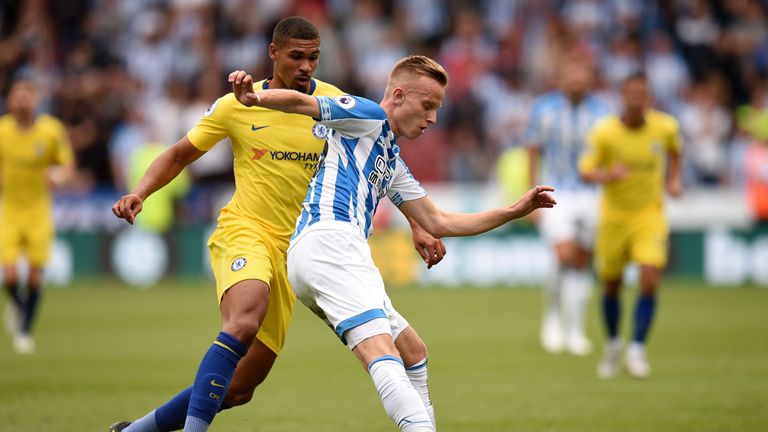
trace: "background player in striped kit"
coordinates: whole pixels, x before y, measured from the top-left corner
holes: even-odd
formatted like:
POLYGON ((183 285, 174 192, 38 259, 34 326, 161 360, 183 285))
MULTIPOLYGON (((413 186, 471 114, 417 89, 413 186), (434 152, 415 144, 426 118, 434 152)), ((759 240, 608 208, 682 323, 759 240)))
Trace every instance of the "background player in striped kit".
POLYGON ((538 212, 533 215, 544 238, 552 247, 556 260, 556 268, 545 290, 544 311, 540 336, 541 344, 546 351, 556 353, 564 351, 578 355, 587 355, 591 350, 591 344, 585 333, 586 310, 592 286, 590 266, 597 216, 597 188, 582 181, 578 171, 578 158, 585 148, 588 131, 597 120, 608 113, 608 108, 590 93, 593 77, 592 69, 586 62, 576 57, 569 57, 560 68, 561 89, 541 95, 534 104, 526 133, 526 140, 529 145, 531 184, 545 183, 558 189, 558 212, 545 212, 538 217, 538 212))

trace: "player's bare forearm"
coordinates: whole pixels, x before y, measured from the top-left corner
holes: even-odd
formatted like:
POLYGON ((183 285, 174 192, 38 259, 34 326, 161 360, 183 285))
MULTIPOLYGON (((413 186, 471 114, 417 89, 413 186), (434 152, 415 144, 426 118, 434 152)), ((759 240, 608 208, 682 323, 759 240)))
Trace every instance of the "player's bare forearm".
POLYGON ((143 201, 150 195, 170 182, 190 163, 197 159, 204 153, 193 146, 185 136, 178 142, 155 159, 145 173, 132 193, 122 196, 112 207, 113 214, 119 218, 125 219, 128 223, 133 224, 135 218, 142 209, 143 201))
POLYGON ((170 182, 188 165, 200 157, 204 153, 193 146, 188 138, 184 137, 173 146, 169 148, 158 156, 151 164, 135 188, 132 193, 144 200, 150 195, 170 182))
POLYGON ((540 208, 552 208, 557 202, 547 193, 555 190, 547 186, 536 186, 527 192, 516 202, 510 206, 477 213, 451 213, 440 210, 429 197, 407 202, 402 205, 403 211, 410 216, 429 233, 436 238, 472 236, 489 231, 513 220, 526 216, 534 210, 540 208))
POLYGON ((246 106, 259 106, 270 109, 291 113, 301 114, 317 118, 320 116, 319 107, 317 101, 314 97, 305 94, 294 90, 278 89, 274 89, 254 91, 252 77, 243 71, 235 71, 230 74, 228 80, 232 85, 234 95, 240 103, 246 106))
POLYGON ((676 197, 682 195, 682 185, 681 172, 682 158, 680 152, 670 152, 668 155, 668 168, 666 186, 667 191, 671 196, 676 197))
POLYGON ((585 182, 591 183, 604 184, 622 180, 628 175, 628 170, 624 164, 617 164, 607 168, 600 168, 581 172, 581 175, 585 182))
POLYGON ((445 246, 441 240, 432 236, 424 229, 411 217, 403 213, 409 223, 411 228, 414 247, 426 264, 428 269, 442 261, 447 251, 445 246))

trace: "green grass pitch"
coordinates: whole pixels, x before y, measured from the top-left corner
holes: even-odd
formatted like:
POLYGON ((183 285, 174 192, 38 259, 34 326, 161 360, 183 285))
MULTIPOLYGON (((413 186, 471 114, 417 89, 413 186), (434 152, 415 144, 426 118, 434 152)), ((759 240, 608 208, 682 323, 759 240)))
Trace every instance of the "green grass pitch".
MULTIPOLYGON (((544 354, 537 344, 541 292, 531 289, 403 289, 390 291, 395 304, 430 346, 430 379, 440 432, 462 431, 717 432, 768 431, 768 288, 699 289, 692 283, 666 282, 661 297, 659 313, 648 348, 654 375, 644 382, 625 376, 601 382, 594 376, 599 352, 583 358, 544 354)), ((7 336, 0 337, 0 432, 71 431, 103 431, 112 421, 136 418, 190 384, 200 358, 219 329, 212 283, 171 281, 158 288, 141 292, 107 280, 77 283, 73 288, 47 290, 37 330, 37 354, 25 358, 14 354, 7 336)), ((272 373, 249 404, 219 415, 212 431, 329 432, 396 430, 382 410, 366 373, 322 323, 299 305, 285 350, 272 373)), ((595 341, 603 342, 596 305, 593 301, 589 334, 595 341)), ((625 331, 629 320, 634 292, 624 293, 625 331)))

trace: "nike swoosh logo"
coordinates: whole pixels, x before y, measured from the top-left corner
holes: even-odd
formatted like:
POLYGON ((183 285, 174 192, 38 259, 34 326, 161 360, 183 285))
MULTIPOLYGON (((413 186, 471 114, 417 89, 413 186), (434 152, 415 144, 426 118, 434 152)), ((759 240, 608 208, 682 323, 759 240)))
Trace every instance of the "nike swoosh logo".
POLYGON ((263 126, 258 126, 252 125, 251 130, 253 131, 257 131, 261 129, 263 129, 269 127, 269 125, 263 126))
POLYGON ((215 379, 212 379, 210 382, 211 385, 215 387, 219 387, 224 388, 225 386, 226 385, 219 384, 215 382, 215 379))

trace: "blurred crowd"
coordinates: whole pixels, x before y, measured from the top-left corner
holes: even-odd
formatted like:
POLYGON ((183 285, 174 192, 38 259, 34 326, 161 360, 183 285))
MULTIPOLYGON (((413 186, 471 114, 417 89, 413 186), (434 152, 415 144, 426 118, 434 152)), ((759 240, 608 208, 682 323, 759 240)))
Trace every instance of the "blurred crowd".
MULTIPOLYGON (((379 100, 390 68, 398 58, 414 52, 437 58, 451 76, 447 100, 440 112, 438 125, 415 144, 402 146, 413 172, 424 182, 493 182, 496 159, 507 149, 523 145, 523 133, 534 98, 558 85, 558 60, 576 51, 594 63, 597 75, 594 91, 616 109, 618 86, 625 77, 638 70, 646 70, 659 108, 679 118, 687 147, 685 169, 687 185, 697 187, 744 187, 749 143, 767 141, 768 93, 768 0, 480 0, 19 0, 0 2, 0 92, 3 97, 16 74, 34 76, 44 97, 43 109, 61 118, 67 124, 77 159, 82 191, 98 187, 126 188, 126 161, 136 148, 150 141, 171 145, 189 129, 216 98, 227 91, 226 74, 240 68, 264 79, 272 72, 267 50, 274 24, 285 15, 303 15, 321 30, 322 54, 317 76, 347 91, 379 100)), ((201 182, 229 179, 232 163, 224 145, 195 164, 193 174, 201 182)))

